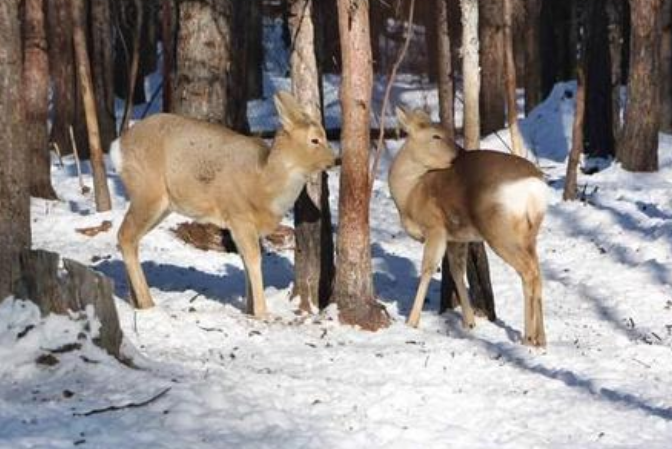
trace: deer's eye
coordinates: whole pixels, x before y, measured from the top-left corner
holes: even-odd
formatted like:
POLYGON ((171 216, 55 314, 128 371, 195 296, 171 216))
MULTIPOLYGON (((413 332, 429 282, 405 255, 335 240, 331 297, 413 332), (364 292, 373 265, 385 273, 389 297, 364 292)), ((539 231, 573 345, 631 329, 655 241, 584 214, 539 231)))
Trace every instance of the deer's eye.
POLYGON ((320 140, 316 138, 313 138, 311 141, 311 143, 316 145, 320 143, 320 140))
POLYGON ((436 134, 432 136, 434 138, 432 139, 439 140, 441 139, 441 136, 437 134, 436 134))

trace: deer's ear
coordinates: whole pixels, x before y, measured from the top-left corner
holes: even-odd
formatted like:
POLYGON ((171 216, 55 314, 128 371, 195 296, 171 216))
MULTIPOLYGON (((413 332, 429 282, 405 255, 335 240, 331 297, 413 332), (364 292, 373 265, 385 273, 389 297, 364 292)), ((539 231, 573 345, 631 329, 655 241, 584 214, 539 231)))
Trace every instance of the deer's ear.
POLYGON ((290 130, 301 124, 305 123, 307 116, 298 102, 291 94, 285 91, 278 91, 274 97, 274 101, 282 127, 286 130, 290 130))
POLYGON ((411 133, 413 125, 411 116, 404 108, 397 106, 395 109, 397 120, 402 129, 408 133, 411 133))

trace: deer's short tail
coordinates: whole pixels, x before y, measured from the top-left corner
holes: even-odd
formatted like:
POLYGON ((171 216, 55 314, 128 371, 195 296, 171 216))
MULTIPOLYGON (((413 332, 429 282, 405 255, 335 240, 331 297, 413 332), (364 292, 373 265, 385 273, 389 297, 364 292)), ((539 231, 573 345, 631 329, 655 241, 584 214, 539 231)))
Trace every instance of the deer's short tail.
POLYGON ((526 220, 530 227, 539 226, 545 214, 547 207, 548 186, 542 179, 534 177, 528 177, 504 185, 499 188, 498 197, 500 203, 509 214, 526 220))
POLYGON ((121 145, 120 138, 116 138, 110 145, 109 155, 114 169, 117 173, 121 173, 123 166, 123 157, 121 145))

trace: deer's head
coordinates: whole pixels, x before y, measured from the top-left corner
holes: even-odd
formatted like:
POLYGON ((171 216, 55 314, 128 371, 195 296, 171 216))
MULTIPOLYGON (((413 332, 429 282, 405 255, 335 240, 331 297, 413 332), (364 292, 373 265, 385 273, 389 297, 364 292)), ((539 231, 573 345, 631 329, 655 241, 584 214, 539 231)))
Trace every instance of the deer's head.
POLYGON ((397 106, 396 113, 398 121, 402 128, 407 134, 407 139, 401 151, 406 153, 409 157, 429 170, 449 167, 460 151, 453 141, 449 140, 446 132, 441 125, 432 123, 431 119, 428 114, 421 110, 408 111, 397 106))

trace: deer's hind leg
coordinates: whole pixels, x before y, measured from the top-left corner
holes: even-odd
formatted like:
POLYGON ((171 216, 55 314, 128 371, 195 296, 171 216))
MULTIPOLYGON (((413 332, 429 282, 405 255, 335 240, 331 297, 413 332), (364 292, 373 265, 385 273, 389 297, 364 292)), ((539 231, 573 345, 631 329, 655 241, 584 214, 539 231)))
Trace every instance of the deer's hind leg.
POLYGON ((135 307, 142 309, 153 307, 154 303, 149 292, 149 288, 138 258, 138 249, 141 238, 149 232, 169 214, 169 204, 166 198, 159 197, 151 200, 132 201, 119 230, 118 239, 130 282, 131 300, 135 307))

